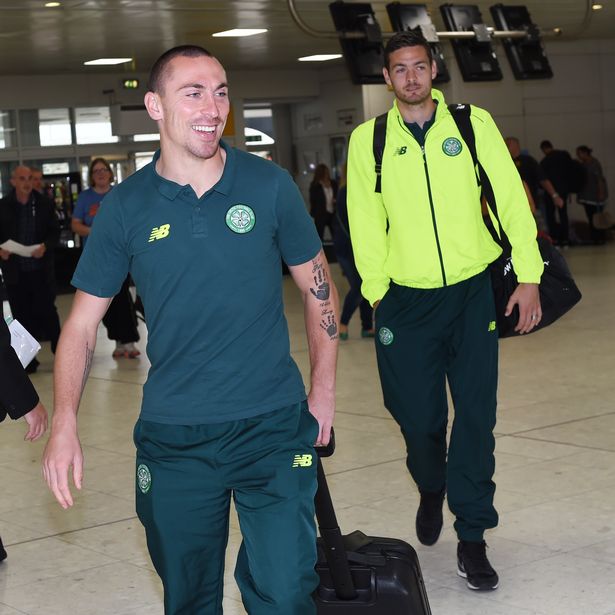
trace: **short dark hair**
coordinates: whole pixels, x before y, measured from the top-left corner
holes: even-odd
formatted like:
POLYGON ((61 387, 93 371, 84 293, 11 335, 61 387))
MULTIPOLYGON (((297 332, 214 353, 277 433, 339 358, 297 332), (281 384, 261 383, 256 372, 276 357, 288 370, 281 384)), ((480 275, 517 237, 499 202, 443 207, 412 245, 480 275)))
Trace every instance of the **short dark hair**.
POLYGON ((582 152, 586 154, 587 155, 591 155, 593 150, 587 146, 585 145, 581 145, 576 148, 577 152, 582 152))
POLYGON ((546 149, 553 149, 553 147, 552 143, 548 140, 543 140, 540 144, 540 148, 541 150, 546 149))
POLYGON ((430 45, 420 32, 416 31, 403 31, 395 34, 387 43, 384 49, 384 64, 387 70, 389 70, 390 55, 394 52, 402 48, 420 46, 425 49, 430 65, 433 61, 433 53, 430 45))
POLYGON ((209 51, 202 47, 195 45, 180 45, 172 48, 163 53, 155 62, 150 72, 147 84, 148 91, 155 92, 160 92, 162 88, 162 84, 165 71, 169 63, 175 58, 179 56, 190 57, 214 57, 209 51))

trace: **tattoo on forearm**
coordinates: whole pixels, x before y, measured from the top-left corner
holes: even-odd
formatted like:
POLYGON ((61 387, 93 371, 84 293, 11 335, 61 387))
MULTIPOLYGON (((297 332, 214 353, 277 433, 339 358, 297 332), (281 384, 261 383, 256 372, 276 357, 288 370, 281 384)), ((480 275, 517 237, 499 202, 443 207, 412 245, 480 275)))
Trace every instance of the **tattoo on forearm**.
POLYGON ((90 370, 92 363, 94 351, 93 349, 90 349, 88 343, 86 342, 85 354, 86 354, 84 370, 83 375, 81 389, 82 394, 85 386, 90 370))
POLYGON ((326 331, 326 332, 332 340, 337 338, 338 327, 333 313, 329 313, 329 314, 322 318, 320 325, 321 328, 326 331))
POLYGON ((315 259, 312 261, 313 267, 312 272, 314 275, 314 288, 310 288, 310 291, 317 300, 322 301, 328 300, 330 296, 330 284, 328 280, 326 271, 322 263, 315 259))

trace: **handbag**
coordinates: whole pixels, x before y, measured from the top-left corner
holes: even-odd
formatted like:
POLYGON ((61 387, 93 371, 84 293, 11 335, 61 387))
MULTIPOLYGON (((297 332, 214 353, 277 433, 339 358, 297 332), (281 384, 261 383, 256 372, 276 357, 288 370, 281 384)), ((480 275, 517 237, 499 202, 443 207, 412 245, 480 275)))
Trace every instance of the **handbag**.
MULTIPOLYGON (((509 317, 505 316, 506 307, 518 284, 511 253, 511 245, 504 231, 499 218, 495 196, 489 179, 477 156, 475 137, 470 118, 471 109, 469 105, 449 105, 449 109, 456 123, 462 137, 469 149, 477 172, 477 177, 484 197, 498 225, 499 233, 487 223, 487 227, 495 241, 502 247, 502 253, 498 259, 489 265, 494 296, 498 334, 500 338, 511 337, 521 334, 515 329, 519 320, 519 311, 516 305, 509 317)), ((573 279, 564 257, 547 239, 540 237, 536 240, 545 267, 539 285, 539 290, 542 313, 541 321, 529 331, 531 333, 550 325, 566 313, 579 302, 582 296, 573 279)))

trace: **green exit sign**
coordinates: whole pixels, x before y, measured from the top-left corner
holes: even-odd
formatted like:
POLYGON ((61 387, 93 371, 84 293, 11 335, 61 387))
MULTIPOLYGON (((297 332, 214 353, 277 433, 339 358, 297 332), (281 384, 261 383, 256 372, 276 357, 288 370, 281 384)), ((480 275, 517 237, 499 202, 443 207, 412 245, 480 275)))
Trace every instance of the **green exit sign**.
POLYGON ((139 80, 137 79, 124 79, 122 83, 123 88, 126 89, 138 89, 139 85, 139 80))

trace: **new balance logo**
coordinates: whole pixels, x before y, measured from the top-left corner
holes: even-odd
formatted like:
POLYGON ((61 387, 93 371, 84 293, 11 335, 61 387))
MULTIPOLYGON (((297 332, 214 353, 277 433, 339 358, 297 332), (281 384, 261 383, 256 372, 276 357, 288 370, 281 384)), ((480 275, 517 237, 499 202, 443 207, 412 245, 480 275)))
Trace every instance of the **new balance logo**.
POLYGON ((151 232, 148 242, 153 242, 153 241, 165 238, 169 235, 170 229, 170 224, 165 224, 158 227, 154 227, 151 232))
POLYGON ((312 464, 312 454, 304 454, 302 455, 295 455, 292 466, 293 468, 302 467, 310 467, 312 464))
POLYGON ((496 330, 496 321, 491 321, 488 326, 488 332, 492 332, 496 330))
POLYGON ((394 155, 402 155, 406 154, 407 150, 407 148, 406 146, 402 146, 402 147, 397 148, 394 153, 394 155))

